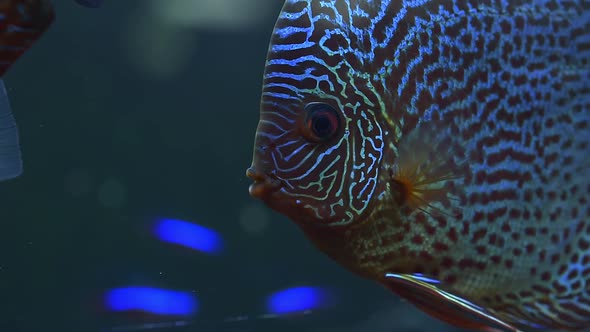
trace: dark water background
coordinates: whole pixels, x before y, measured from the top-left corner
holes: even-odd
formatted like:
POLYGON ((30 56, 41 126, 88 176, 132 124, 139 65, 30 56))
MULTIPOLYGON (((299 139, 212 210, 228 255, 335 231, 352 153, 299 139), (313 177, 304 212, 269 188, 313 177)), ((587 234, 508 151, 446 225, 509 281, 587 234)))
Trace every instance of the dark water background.
POLYGON ((258 113, 261 80, 268 40, 282 1, 264 0, 198 0, 108 1, 98 10, 86 9, 66 0, 55 1, 57 20, 48 33, 7 73, 5 80, 21 133, 26 173, 16 180, 0 184, 2 239, 0 243, 0 331, 112 331, 115 326, 130 325, 148 331, 373 331, 455 331, 410 307, 379 286, 352 275, 314 249, 291 222, 249 197, 245 169, 249 166, 258 113), (106 290, 127 285, 143 285, 192 291, 200 298, 200 311, 192 317, 178 318, 110 313, 102 304, 106 290), (300 318, 258 319, 253 316, 265 313, 264 298, 273 291, 299 285, 313 285, 328 288, 337 296, 334 305, 300 318), (208 255, 159 242, 150 231, 155 219, 162 216, 188 220, 220 232, 226 244, 222 255, 208 255), (163 14, 166 3, 189 16, 180 23, 163 14), (189 320, 189 326, 157 329, 149 323, 189 320), (244 322, 223 323, 224 318, 243 314, 252 317, 244 322))

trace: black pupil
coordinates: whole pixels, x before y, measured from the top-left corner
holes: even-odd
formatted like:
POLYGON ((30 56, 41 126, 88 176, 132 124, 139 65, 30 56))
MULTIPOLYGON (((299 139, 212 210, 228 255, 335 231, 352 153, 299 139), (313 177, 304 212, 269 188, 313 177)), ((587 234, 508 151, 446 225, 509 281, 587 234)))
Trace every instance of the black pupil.
POLYGON ((306 115, 305 123, 309 137, 312 141, 325 141, 331 138, 339 132, 340 120, 338 112, 328 104, 320 102, 313 102, 305 105, 306 115))
POLYGON ((319 111, 314 114, 312 120, 312 127, 314 134, 320 138, 327 138, 331 136, 334 132, 333 123, 330 118, 332 115, 324 111, 319 111))

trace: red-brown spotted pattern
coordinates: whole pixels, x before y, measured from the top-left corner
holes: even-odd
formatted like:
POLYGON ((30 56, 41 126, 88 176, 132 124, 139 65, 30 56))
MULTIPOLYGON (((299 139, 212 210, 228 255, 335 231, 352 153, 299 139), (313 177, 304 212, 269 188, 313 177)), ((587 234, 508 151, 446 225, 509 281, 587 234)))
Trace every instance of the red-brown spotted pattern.
POLYGON ((11 65, 41 36, 50 25, 54 18, 53 8, 48 0, 0 0, 0 76, 2 76, 11 65))

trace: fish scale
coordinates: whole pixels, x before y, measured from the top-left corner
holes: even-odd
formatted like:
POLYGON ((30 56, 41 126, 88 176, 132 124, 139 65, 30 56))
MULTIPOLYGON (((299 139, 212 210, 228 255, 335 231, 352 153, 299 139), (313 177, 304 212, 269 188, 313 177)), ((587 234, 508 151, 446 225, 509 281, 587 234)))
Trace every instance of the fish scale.
POLYGON ((443 283, 440 287, 486 308, 502 320, 516 326, 572 329, 590 326, 590 223, 590 109, 590 2, 546 0, 492 1, 286 0, 269 45, 253 168, 265 171, 282 184, 279 193, 262 197, 268 205, 296 221, 318 248, 354 272, 383 283, 387 273, 424 274, 443 283), (344 113, 344 134, 330 145, 302 140, 296 120, 305 103, 323 101, 344 113), (408 199, 404 189, 414 196, 408 199))

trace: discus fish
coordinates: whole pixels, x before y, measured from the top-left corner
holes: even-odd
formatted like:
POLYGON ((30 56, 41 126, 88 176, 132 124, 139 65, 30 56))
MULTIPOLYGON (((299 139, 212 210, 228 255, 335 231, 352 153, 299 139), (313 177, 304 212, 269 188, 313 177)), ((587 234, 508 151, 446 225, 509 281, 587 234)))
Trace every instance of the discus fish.
MULTIPOLYGON (((48 1, 40 0, 5 0, 0 2, 0 78, 9 68, 43 33, 50 26, 55 16, 51 5, 48 1)), ((0 181, 11 179, 22 173, 22 162, 17 129, 3 81, 0 79, 0 181)))
POLYGON ((485 331, 554 328, 568 330, 590 327, 590 2, 583 0, 528 0, 506 1, 484 0, 286 0, 274 29, 267 57, 253 161, 246 174, 254 180, 249 193, 294 221, 320 250, 356 274, 377 281, 431 315, 461 327, 485 331))

